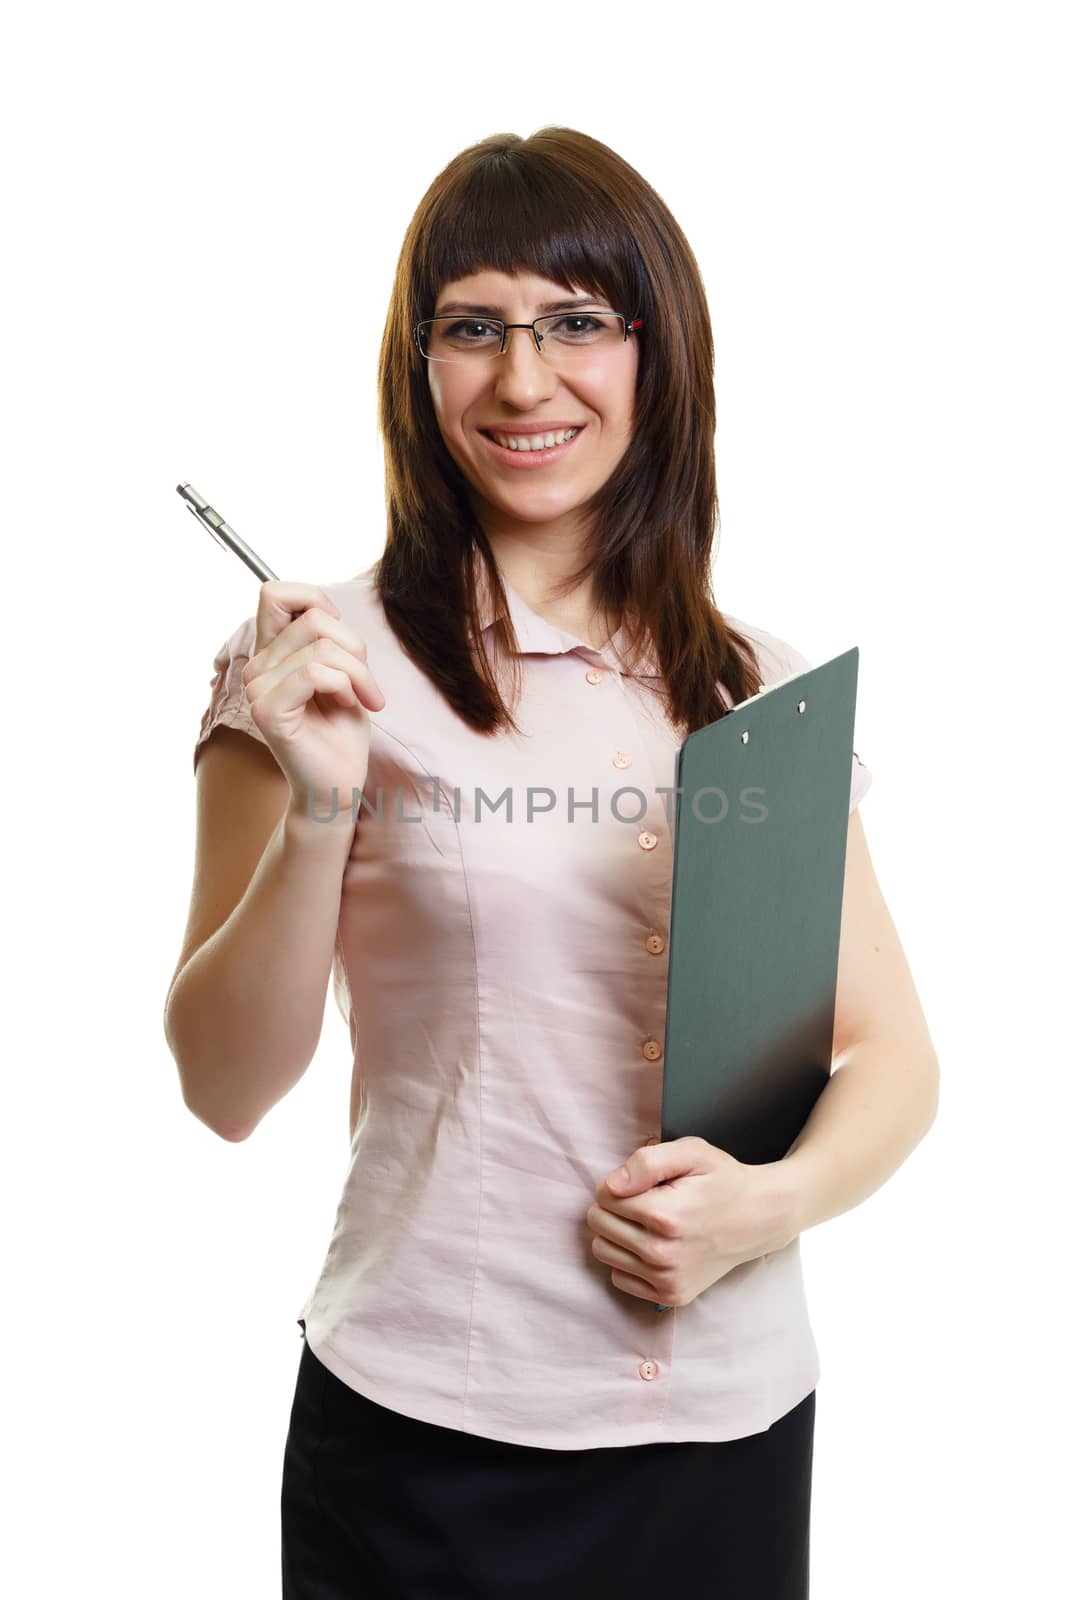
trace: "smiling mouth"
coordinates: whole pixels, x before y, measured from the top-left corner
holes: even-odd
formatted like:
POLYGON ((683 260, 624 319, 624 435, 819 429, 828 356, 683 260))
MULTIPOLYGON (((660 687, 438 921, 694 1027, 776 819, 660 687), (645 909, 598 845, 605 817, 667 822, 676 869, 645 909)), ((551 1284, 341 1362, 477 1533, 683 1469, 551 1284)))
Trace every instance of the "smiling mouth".
MULTIPOLYGON (((585 425, 579 425, 573 435, 561 443, 535 449, 523 445, 505 446, 498 443, 489 430, 479 429, 479 434, 485 439, 488 450, 502 464, 513 467, 528 468, 551 465, 574 447, 585 431, 585 425)), ((522 436, 513 436, 517 440, 522 436)))

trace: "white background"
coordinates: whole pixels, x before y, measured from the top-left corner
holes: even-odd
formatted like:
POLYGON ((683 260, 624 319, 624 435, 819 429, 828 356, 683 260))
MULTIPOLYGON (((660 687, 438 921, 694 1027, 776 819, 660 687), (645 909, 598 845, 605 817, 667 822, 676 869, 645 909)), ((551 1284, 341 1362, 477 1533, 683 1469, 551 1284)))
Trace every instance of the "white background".
POLYGON ((572 125, 611 145, 655 185, 691 241, 706 283, 716 344, 721 531, 714 583, 720 606, 785 638, 814 661, 860 646, 856 745, 875 777, 861 811, 882 886, 903 939, 941 1059, 941 1113, 928 1139, 871 1200, 803 1236, 806 1283, 820 1353, 811 1589, 817 1600, 1049 1593, 1061 1568, 1056 1524, 1062 1496, 1062 933, 1060 600, 1064 420, 1063 71, 1051 4, 617 6, 607 12, 186 1, 182 6, 40 4, 10 12, 0 42, 5 205, 3 391, 6 671, 7 1114, 4 1123, 6 1556, 15 1594, 254 1600, 280 1593, 278 1494, 300 1339, 295 1317, 320 1270, 348 1157, 348 1039, 331 999, 318 1055, 298 1086, 242 1146, 221 1142, 185 1109, 161 1021, 191 890, 195 787, 191 759, 216 647, 257 604, 257 582, 186 513, 174 485, 189 478, 280 574, 329 583, 359 572, 379 554, 385 529, 374 376, 386 304, 403 232, 427 184, 460 149, 494 132, 572 125))

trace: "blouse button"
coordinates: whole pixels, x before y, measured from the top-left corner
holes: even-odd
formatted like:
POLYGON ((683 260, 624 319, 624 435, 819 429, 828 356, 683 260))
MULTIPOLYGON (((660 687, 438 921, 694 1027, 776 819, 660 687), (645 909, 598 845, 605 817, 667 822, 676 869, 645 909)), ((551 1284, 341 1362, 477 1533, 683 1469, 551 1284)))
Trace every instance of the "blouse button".
POLYGON ((628 768, 631 764, 631 758, 628 753, 619 750, 614 757, 612 763, 615 768, 628 768))
POLYGON ((598 684, 602 681, 603 673, 596 669, 589 669, 585 675, 587 682, 594 685, 598 684))
POLYGON ((665 947, 665 941, 660 935, 652 934, 645 940, 648 951, 654 954, 658 954, 662 952, 665 947))
POLYGON ((643 1044, 642 1048, 644 1056, 649 1060, 658 1060, 661 1054, 661 1047, 657 1041, 650 1039, 643 1044))
POLYGON ((645 850, 651 850, 657 845, 657 835, 653 833, 645 831, 638 836, 638 842, 641 848, 645 850))
POLYGON ((659 1370, 658 1363, 653 1360, 647 1360, 641 1364, 639 1369, 641 1377, 646 1380, 653 1380, 657 1375, 659 1370))

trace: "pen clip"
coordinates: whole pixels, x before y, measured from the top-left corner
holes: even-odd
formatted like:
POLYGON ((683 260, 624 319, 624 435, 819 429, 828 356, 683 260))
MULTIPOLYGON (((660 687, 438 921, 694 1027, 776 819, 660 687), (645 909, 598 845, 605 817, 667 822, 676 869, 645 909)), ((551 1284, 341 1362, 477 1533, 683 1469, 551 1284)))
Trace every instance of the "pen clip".
POLYGON ((209 505, 202 511, 188 500, 185 500, 187 508, 207 530, 218 545, 225 550, 229 548, 216 530, 223 520, 209 505), (213 524, 212 517, 216 519, 213 524))

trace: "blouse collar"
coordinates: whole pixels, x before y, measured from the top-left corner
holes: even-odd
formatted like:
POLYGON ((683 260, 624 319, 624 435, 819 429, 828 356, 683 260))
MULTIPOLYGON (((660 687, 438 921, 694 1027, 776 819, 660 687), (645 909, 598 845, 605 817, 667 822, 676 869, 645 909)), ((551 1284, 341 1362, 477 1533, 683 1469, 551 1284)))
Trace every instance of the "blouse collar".
MULTIPOLYGON (((583 658, 602 663, 626 676, 659 677, 659 662, 651 643, 629 671, 623 664, 622 648, 625 643, 625 629, 621 626, 600 649, 596 649, 578 636, 547 620, 526 603, 502 572, 501 575, 507 606, 520 654, 556 654, 577 651, 583 658)), ((480 628, 483 633, 495 625, 505 611, 501 606, 493 607, 490 601, 484 556, 475 550, 476 583, 480 628)))

